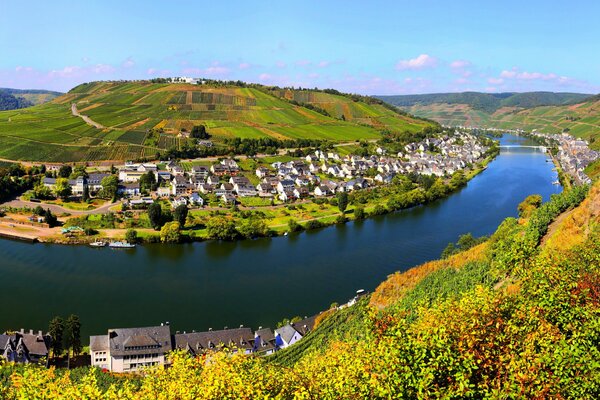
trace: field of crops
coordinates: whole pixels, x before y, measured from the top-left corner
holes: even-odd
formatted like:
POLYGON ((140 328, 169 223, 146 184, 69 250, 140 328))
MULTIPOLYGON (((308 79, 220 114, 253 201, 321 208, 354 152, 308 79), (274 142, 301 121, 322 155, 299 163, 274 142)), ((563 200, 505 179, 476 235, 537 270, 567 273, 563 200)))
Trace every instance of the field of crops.
POLYGON ((155 155, 157 151, 182 146, 178 134, 183 129, 190 131, 194 125, 204 124, 216 143, 230 137, 257 138, 269 137, 279 139, 309 138, 341 142, 351 142, 361 139, 375 139, 380 137, 382 129, 397 131, 418 131, 425 126, 424 122, 399 115, 379 105, 353 101, 347 97, 315 92, 298 92, 298 102, 315 104, 326 109, 332 115, 343 114, 346 120, 325 115, 300 105, 292 104, 283 97, 256 88, 222 87, 180 84, 155 84, 147 82, 92 82, 77 87, 49 103, 25 109, 0 112, 0 158, 52 162, 110 160, 124 160, 155 155), (87 124, 80 118, 71 114, 71 103, 76 103, 79 112, 105 128, 100 129, 87 124), (161 137, 148 136, 148 129, 162 129, 161 137))

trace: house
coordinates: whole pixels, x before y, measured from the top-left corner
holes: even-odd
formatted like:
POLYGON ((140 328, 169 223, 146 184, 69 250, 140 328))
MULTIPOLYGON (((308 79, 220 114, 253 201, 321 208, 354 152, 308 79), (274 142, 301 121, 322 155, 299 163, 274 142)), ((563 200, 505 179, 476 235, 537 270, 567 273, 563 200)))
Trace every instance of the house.
POLYGON ((285 179, 280 181, 279 182, 277 186, 277 190, 279 193, 283 193, 285 191, 293 191, 293 190, 295 186, 294 181, 285 179))
POLYGON ((272 195, 274 191, 271 185, 267 183, 261 183, 256 186, 259 196, 268 196, 272 195))
POLYGON ((91 192, 98 192, 103 189, 102 188, 102 184, 101 183, 104 178, 110 176, 110 174, 102 173, 93 173, 88 175, 87 182, 88 187, 91 192))
POLYGON ((186 350, 193 356, 202 355, 211 352, 227 349, 233 352, 241 352, 248 355, 254 351, 255 343, 255 336, 250 328, 241 327, 234 329, 212 330, 203 332, 177 333, 174 336, 174 349, 179 350, 186 350))
POLYGON ((275 345, 276 349, 280 349, 285 348, 292 345, 298 341, 302 339, 302 336, 292 325, 288 324, 275 330, 275 345))
POLYGON ((295 188, 293 192, 294 196, 299 199, 308 197, 309 195, 309 191, 307 187, 303 186, 301 187, 295 188))
POLYGON ((273 332, 270 328, 264 328, 260 327, 255 333, 254 340, 253 352, 261 353, 267 355, 272 354, 275 349, 275 336, 273 332))
POLYGON ((126 183, 136 182, 140 180, 141 176, 149 172, 153 172, 157 180, 158 178, 158 169, 156 165, 148 163, 146 164, 138 164, 126 163, 124 167, 119 170, 119 180, 126 183))
POLYGON ((177 197, 171 201, 171 204, 172 208, 176 208, 180 206, 181 205, 187 206, 188 204, 188 198, 184 196, 179 196, 177 197))
POLYGON ((171 187, 161 186, 159 188, 158 186, 156 193, 158 197, 169 197, 171 194, 171 187))
POLYGON ((226 193, 221 196, 221 202, 226 205, 235 205, 236 203, 236 198, 232 195, 228 193, 226 193))
POLYGON ((139 196, 140 194, 140 189, 139 182, 133 182, 131 183, 123 183, 118 186, 118 191, 117 189, 118 194, 126 196, 139 196))
POLYGON ((250 183, 249 179, 244 176, 232 176, 231 178, 230 176, 229 183, 231 183, 233 185, 250 185, 250 183))
POLYGON ((171 182, 171 194, 176 196, 182 194, 187 193, 188 188, 189 184, 188 180, 184 177, 180 175, 175 175, 171 182))
POLYGON ((194 192, 190 195, 189 200, 189 204, 193 206, 200 206, 200 207, 204 205, 204 199, 196 192, 194 192))
POLYGON ((209 168, 205 166, 193 166, 190 172, 191 175, 197 178, 202 178, 206 179, 209 175, 209 168))
POLYGON ((265 167, 260 167, 256 169, 256 176, 260 178, 263 178, 269 175, 269 169, 268 169, 265 167))
POLYGON ((91 365, 113 372, 133 372, 142 367, 165 364, 165 354, 173 349, 169 325, 137 328, 109 329, 107 335, 90 336, 90 347, 91 365))
POLYGON ((222 176, 228 173, 229 172, 228 168, 221 164, 215 164, 211 166, 210 170, 214 175, 218 176, 222 176))
POLYGON ((292 190, 285 190, 281 192, 279 192, 279 199, 284 202, 286 202, 295 198, 294 191, 292 190))
POLYGON ((35 332, 32 330, 26 333, 22 328, 20 331, 10 334, 5 333, 0 336, 0 356, 10 362, 23 363, 37 363, 48 357, 48 352, 51 342, 50 336, 39 331, 35 332))
POLYGON ((218 185, 220 182, 220 178, 217 176, 209 176, 205 182, 211 185, 218 185))
POLYGON ((80 176, 73 180, 69 180, 69 184, 71 187, 71 191, 74 196, 82 196, 84 192, 87 187, 87 179, 84 177, 80 176))
POLYGON ((157 174, 157 180, 160 181, 170 181, 171 179, 171 173, 167 171, 158 171, 157 174))
POLYGON ((234 184, 234 189, 238 196, 243 197, 248 197, 257 196, 257 191, 254 186, 250 185, 236 184, 235 186, 234 184))
POLYGON ((331 195, 333 193, 332 192, 328 187, 324 185, 319 185, 321 186, 317 186, 314 191, 315 196, 319 196, 319 197, 331 195))

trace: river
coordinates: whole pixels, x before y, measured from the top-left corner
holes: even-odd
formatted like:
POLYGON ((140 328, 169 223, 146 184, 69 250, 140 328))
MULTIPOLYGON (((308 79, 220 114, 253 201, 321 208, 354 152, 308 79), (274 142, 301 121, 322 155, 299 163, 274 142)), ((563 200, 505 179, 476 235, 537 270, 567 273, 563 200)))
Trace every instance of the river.
MULTIPOLYGON (((492 233, 504 218, 517 215, 516 206, 528 195, 539 192, 545 200, 563 189, 551 183, 557 178, 552 163, 546 161, 546 155, 534 149, 513 148, 505 150, 463 189, 447 198, 428 205, 362 221, 284 237, 234 242, 207 242, 179 245, 145 245, 133 250, 94 249, 88 247, 25 243, 0 239, 0 332, 9 329, 47 329, 48 321, 55 315, 77 314, 81 317, 83 341, 88 342, 88 335, 105 333, 108 328, 143 326, 169 321, 175 330, 205 330, 209 328, 273 326, 284 317, 312 315, 326 308, 333 302, 345 302, 359 287, 371 291, 390 274, 437 258, 447 244, 467 232, 480 236, 492 233)), ((500 144, 530 144, 527 139, 505 135, 500 144)))

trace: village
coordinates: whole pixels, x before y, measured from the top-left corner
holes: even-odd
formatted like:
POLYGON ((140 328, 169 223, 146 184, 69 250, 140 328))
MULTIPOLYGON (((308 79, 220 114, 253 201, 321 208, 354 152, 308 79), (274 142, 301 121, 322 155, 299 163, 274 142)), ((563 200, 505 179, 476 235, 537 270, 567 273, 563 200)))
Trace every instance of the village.
POLYGON ((575 179, 578 184, 591 184, 592 180, 584 172, 585 168, 593 162, 600 158, 600 153, 589 148, 589 144, 586 140, 574 137, 567 133, 563 133, 559 135, 553 134, 548 134, 532 131, 532 136, 540 138, 549 143, 557 143, 558 151, 555 157, 563 170, 575 179))
MULTIPOLYGON (((137 207, 153 203, 156 199, 169 200, 173 208, 183 205, 193 208, 207 205, 209 198, 216 199, 221 206, 230 207, 240 203, 241 198, 256 197, 282 203, 305 199, 331 196, 340 192, 349 192, 379 185, 390 184, 396 175, 415 173, 440 177, 448 176, 480 161, 489 148, 473 135, 457 132, 453 136, 426 139, 422 142, 405 145, 404 151, 389 156, 384 148, 378 146, 371 156, 341 155, 334 151, 316 151, 304 157, 285 162, 280 161, 258 167, 250 174, 242 169, 236 160, 229 157, 211 165, 193 165, 187 171, 179 162, 171 161, 161 166, 155 163, 127 163, 117 168, 118 184, 118 195, 123 196, 126 206, 137 207), (142 176, 152 174, 153 189, 149 190, 141 185, 142 176)), ((99 193, 103 188, 103 180, 111 175, 107 172, 96 172, 69 180, 72 196, 82 196, 84 192, 99 193)), ((45 177, 42 184, 52 191, 56 190, 57 178, 45 177)), ((60 166, 52 166, 56 171, 60 166)))
MULTIPOLYGON (((172 331, 169 322, 163 322, 158 326, 108 329, 106 334, 89 336, 89 357, 86 357, 87 364, 105 371, 118 373, 139 372, 145 368, 168 365, 168 354, 173 351, 184 351, 195 357, 209 354, 213 352, 228 350, 230 354, 239 353, 247 355, 268 356, 299 342, 313 331, 322 312, 314 316, 302 318, 298 317, 284 323, 274 330, 261 326, 256 331, 242 325, 236 328, 211 329, 200 332, 172 331)), ((0 335, 0 359, 17 363, 35 363, 49 365, 49 359, 53 345, 53 339, 50 334, 39 331, 21 329, 17 331, 7 331, 0 335)), ((367 294, 361 288, 352 299, 342 305, 332 307, 327 313, 353 306, 367 294)))

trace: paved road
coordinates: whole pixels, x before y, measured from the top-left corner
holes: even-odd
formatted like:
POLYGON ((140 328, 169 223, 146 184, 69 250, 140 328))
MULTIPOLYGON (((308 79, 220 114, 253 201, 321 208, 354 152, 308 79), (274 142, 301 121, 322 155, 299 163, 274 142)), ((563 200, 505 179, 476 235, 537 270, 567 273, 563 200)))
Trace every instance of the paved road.
POLYGON ((49 209, 56 214, 69 213, 73 215, 82 215, 97 214, 106 213, 108 209, 118 203, 107 203, 97 208, 90 210, 75 210, 53 204, 49 204, 27 201, 19 199, 14 200, 10 201, 0 204, 0 207, 5 206, 9 207, 22 208, 27 207, 34 208, 41 205, 45 209, 49 209))

